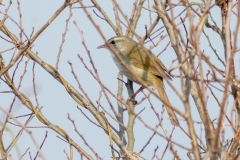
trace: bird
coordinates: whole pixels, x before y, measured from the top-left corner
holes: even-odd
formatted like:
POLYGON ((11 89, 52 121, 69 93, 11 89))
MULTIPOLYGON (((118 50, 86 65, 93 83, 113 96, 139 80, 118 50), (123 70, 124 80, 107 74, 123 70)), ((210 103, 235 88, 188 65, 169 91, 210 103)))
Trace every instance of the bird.
MULTIPOLYGON (((166 68, 159 58, 150 51, 143 46, 132 39, 126 36, 116 36, 111 38, 104 44, 96 48, 99 49, 104 48, 109 50, 113 59, 119 70, 121 74, 125 76, 132 81, 136 83, 141 85, 135 76, 139 78, 145 82, 148 86, 152 86, 156 88, 161 99, 165 102, 167 102, 170 106, 170 102, 165 91, 163 80, 163 78, 167 79, 172 80, 172 79, 168 72, 166 68), (123 64, 116 55, 117 53, 119 56, 132 71, 131 73, 123 64), (146 50, 149 54, 147 56, 146 50), (134 75, 132 73, 136 74, 134 75)), ((179 126, 179 122, 174 112, 171 108, 167 107, 166 106, 166 110, 169 116, 171 123, 176 126, 179 126)))

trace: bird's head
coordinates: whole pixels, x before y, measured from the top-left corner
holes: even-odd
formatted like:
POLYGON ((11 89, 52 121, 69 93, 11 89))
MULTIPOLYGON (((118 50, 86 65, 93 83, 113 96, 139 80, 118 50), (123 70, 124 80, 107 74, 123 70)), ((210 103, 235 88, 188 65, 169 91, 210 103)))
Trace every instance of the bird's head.
POLYGON ((119 53, 126 54, 130 53, 137 44, 135 41, 128 37, 124 36, 118 36, 114 37, 110 39, 104 44, 96 48, 99 48, 97 49, 104 48, 105 48, 111 51, 112 53, 112 49, 113 49, 119 53), (110 47, 112 48, 109 48, 110 47))

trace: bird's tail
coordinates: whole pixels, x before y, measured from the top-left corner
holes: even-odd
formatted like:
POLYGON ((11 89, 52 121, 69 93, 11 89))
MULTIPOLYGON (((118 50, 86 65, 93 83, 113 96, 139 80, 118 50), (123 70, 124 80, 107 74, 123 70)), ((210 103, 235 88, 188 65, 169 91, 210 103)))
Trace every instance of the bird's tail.
POLYGON ((176 126, 179 126, 179 122, 174 112, 169 106, 171 105, 169 100, 166 94, 164 87, 163 81, 160 78, 159 80, 155 86, 159 94, 160 98, 162 98, 164 102, 163 102, 166 107, 165 107, 167 112, 169 116, 169 118, 172 124, 176 126))

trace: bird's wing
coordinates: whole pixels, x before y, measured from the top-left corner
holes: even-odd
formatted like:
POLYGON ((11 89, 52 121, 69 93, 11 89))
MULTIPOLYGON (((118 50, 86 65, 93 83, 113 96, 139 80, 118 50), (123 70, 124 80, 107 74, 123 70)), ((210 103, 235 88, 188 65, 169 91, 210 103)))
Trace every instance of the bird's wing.
MULTIPOLYGON (((161 73, 158 71, 155 65, 150 59, 149 57, 142 48, 143 47, 137 46, 136 45, 128 55, 127 55, 129 59, 130 63, 136 67, 140 68, 144 70, 148 71, 157 76, 163 77, 167 77, 171 80, 172 79, 170 75, 167 73, 167 69, 166 68, 157 56, 156 56, 150 51, 146 49, 149 53, 149 54, 152 58, 156 64, 163 72, 161 73), (132 53, 135 53, 135 55, 130 54, 132 53), (136 54, 137 53, 139 54, 136 54), (145 65, 142 65, 143 64, 145 65)), ((138 45, 140 45, 139 43, 138 45)))

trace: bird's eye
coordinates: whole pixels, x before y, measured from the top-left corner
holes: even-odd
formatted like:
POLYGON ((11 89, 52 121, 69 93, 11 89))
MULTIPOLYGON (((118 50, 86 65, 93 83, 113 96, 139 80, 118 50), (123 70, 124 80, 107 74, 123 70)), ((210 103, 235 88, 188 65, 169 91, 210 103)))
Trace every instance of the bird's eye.
POLYGON ((109 43, 114 44, 115 44, 115 41, 113 40, 109 43))

